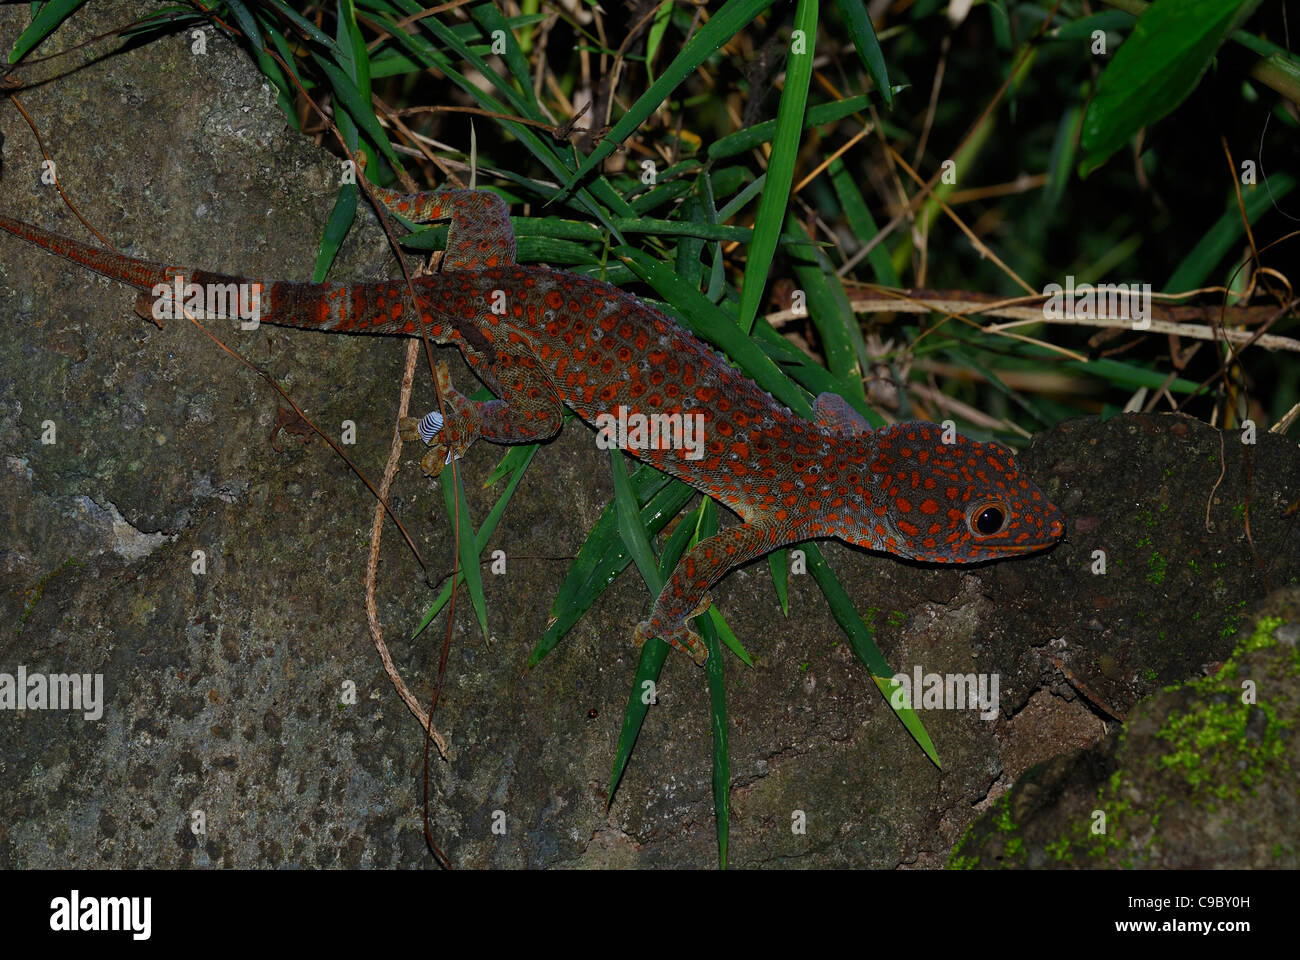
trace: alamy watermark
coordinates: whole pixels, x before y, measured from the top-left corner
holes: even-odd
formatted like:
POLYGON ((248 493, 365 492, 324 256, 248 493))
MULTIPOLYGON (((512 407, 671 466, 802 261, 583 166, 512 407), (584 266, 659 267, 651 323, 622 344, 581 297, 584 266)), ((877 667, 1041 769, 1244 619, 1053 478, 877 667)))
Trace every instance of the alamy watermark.
POLYGON ((1046 284, 1042 293, 1049 298, 1042 305, 1044 320, 1085 319, 1118 319, 1131 321, 1135 330, 1149 329, 1151 320, 1151 284, 1076 284, 1073 275, 1067 275, 1065 287, 1055 283, 1046 284))
POLYGON ((255 329, 263 315, 261 282, 245 283, 230 282, 198 284, 186 281, 185 277, 176 274, 171 283, 158 283, 150 290, 153 297, 152 314, 154 320, 166 320, 183 319, 187 314, 197 319, 237 318, 244 321, 244 329, 255 329))
POLYGON ((891 678, 890 702, 894 709, 935 710, 979 710, 981 719, 992 720, 999 715, 999 674, 954 674, 924 673, 923 668, 918 664, 911 675, 900 673, 891 678))
POLYGON ((83 896, 74 888, 68 897, 57 897, 51 900, 50 930, 57 932, 74 932, 85 931, 108 932, 119 931, 130 932, 134 940, 148 940, 151 935, 151 897, 99 897, 83 896))
POLYGON ((86 721, 97 721, 103 716, 103 674, 60 674, 28 673, 26 667, 19 665, 16 674, 0 673, 0 710, 47 710, 82 711, 86 721))
POLYGON ((632 452, 669 449, 684 449, 686 460, 701 460, 704 452, 704 417, 702 413, 655 413, 647 414, 628 410, 625 406, 619 405, 614 413, 602 413, 596 416, 594 422, 598 431, 596 442, 598 448, 604 450, 616 448, 632 452))

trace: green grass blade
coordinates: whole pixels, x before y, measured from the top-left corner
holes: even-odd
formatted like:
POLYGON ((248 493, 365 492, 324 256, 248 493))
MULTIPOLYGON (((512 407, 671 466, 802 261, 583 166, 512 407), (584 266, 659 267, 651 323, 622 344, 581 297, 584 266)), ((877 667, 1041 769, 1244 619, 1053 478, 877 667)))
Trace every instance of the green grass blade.
MULTIPOLYGON (((573 595, 585 584, 609 550, 620 542, 617 526, 617 505, 612 501, 605 508, 588 534, 556 595, 551 612, 553 616, 572 599, 573 595)), ((630 478, 630 483, 639 503, 646 507, 672 482, 669 477, 647 466, 643 466, 634 472, 630 478)))
MULTIPOLYGON (((859 189, 853 176, 839 157, 828 168, 832 185, 843 209, 846 221, 860 244, 865 247, 878 235, 879 230, 859 189)), ((876 283, 897 288, 900 284, 899 276, 890 259, 885 244, 878 242, 866 256, 871 265, 876 283)))
POLYGON ((15 42, 8 59, 10 64, 15 64, 27 53, 53 32, 65 18, 83 4, 84 0, 52 0, 40 8, 30 24, 23 31, 15 42))
MULTIPOLYGON (((1211 226, 1185 258, 1164 286, 1166 292, 1177 293, 1204 285, 1224 257, 1238 245, 1244 232, 1241 213, 1233 193, 1230 204, 1221 217, 1211 226)), ((1269 175, 1267 188, 1262 184, 1243 192, 1242 203, 1247 221, 1253 224, 1278 200, 1289 194, 1296 185, 1296 178, 1286 172, 1269 175)))
POLYGON ((659 572, 661 581, 665 583, 687 550, 694 541, 703 506, 703 500, 700 507, 688 514, 683 516, 665 542, 659 557, 659 572))
POLYGON ((677 318, 692 333, 721 350, 741 366, 748 375, 783 404, 804 416, 811 418, 812 410, 810 402, 753 341, 738 328, 735 322, 694 288, 687 285, 669 262, 659 261, 633 248, 621 247, 613 252, 675 307, 677 318))
POLYGON ((885 425, 884 418, 865 402, 858 384, 841 381, 823 367, 819 365, 778 333, 765 318, 759 318, 756 330, 756 340, 763 353, 779 360, 783 366, 783 372, 812 395, 828 392, 839 394, 857 410, 874 428, 885 425))
MULTIPOLYGON (((444 24, 435 15, 419 19, 420 26, 434 36, 436 40, 462 60, 472 66, 509 103, 509 109, 500 104, 500 112, 507 115, 517 114, 533 121, 549 122, 547 117, 539 109, 535 110, 529 97, 519 92, 482 57, 477 54, 455 31, 444 24)), ((410 15, 421 11, 421 4, 412 0, 398 0, 397 5, 410 15)), ((517 129, 516 125, 511 125, 511 129, 517 129)))
POLYGON ((358 187, 351 182, 341 186, 321 240, 313 273, 313 281, 318 283, 323 281, 339 250, 347 233, 355 219, 358 205, 358 187))
POLYGON ((772 0, 727 0, 723 7, 686 43, 664 72, 628 110, 605 136, 601 143, 582 163, 577 171, 565 182, 564 193, 568 192, 632 134, 666 101, 673 90, 720 48, 771 5, 772 0))
POLYGON ((808 557, 808 568, 825 595, 833 615, 850 640, 856 654, 870 670, 878 688, 909 732, 938 768, 942 766, 933 744, 918 716, 910 707, 894 707, 890 695, 890 680, 895 674, 876 646, 871 633, 859 615, 847 593, 815 544, 807 542, 800 545, 808 557))
POLYGON ((655 14, 652 24, 647 37, 646 54, 646 68, 649 79, 654 80, 652 65, 670 23, 674 0, 663 0, 655 14))
POLYGON ((761 175, 750 183, 718 211, 718 222, 729 220, 742 209, 747 206, 753 198, 760 195, 766 181, 766 175, 761 175))
POLYGON ((639 508, 629 482, 622 450, 613 446, 609 451, 618 529, 622 539, 650 591, 652 600, 658 597, 663 585, 663 581, 641 518, 639 508))
MULTIPOLYGON (((489 94, 454 67, 450 59, 422 36, 410 34, 389 19, 376 15, 373 19, 377 25, 386 30, 425 68, 435 68, 476 101, 481 108, 504 115, 519 113, 530 116, 526 104, 521 104, 514 110, 489 94)), ((541 137, 529 126, 502 120, 503 125, 553 177, 562 182, 572 176, 572 167, 567 157, 560 155, 550 141, 541 137)), ((575 199, 593 219, 609 230, 607 207, 619 216, 632 216, 631 207, 621 194, 600 177, 589 188, 576 191, 575 199)), ((448 33, 432 16, 420 20, 421 27, 436 33, 440 38, 449 37, 449 43, 458 53, 462 51, 472 63, 482 62, 454 34, 448 33)), ((420 4, 407 0, 398 0, 405 13, 419 12, 420 4)), ((545 193, 536 182, 521 177, 519 182, 527 182, 545 193)), ((561 191, 550 190, 550 197, 558 197, 561 191)))
POLYGON ((1097 90, 1085 113, 1080 143, 1084 156, 1080 163, 1080 176, 1085 176, 1102 165, 1139 130, 1171 113, 1191 92, 1210 65, 1219 47, 1261 0, 1159 0, 1144 9, 1127 40, 1119 47, 1097 81, 1097 90))
POLYGON ((614 759, 607 799, 606 809, 611 805, 644 720, 648 712, 661 671, 671 647, 659 638, 650 638, 643 646, 625 712, 614 759))
MULTIPOLYGON (((597 524, 597 529, 606 524, 603 530, 593 529, 562 584, 551 610, 551 622, 529 656, 525 669, 533 667, 555 648, 563 637, 581 618, 631 561, 630 556, 617 531, 614 504, 610 503, 597 524)), ((664 477, 664 489, 656 493, 642 510, 642 521, 652 533, 657 533, 675 516, 696 493, 688 485, 664 477)))
POLYGON ((866 346, 840 279, 819 246, 810 242, 791 212, 785 225, 786 247, 796 279, 806 298, 806 309, 822 341, 822 346, 830 373, 842 382, 848 390, 865 400, 862 372, 870 366, 866 346))
POLYGON ((477 539, 469 513, 459 469, 449 464, 440 483, 448 515, 453 529, 458 531, 459 543, 459 565, 485 641, 490 637, 486 617, 486 607, 479 563, 480 552, 477 546, 477 539), (446 473, 452 474, 452 482, 447 482, 446 473))
POLYGON ((768 563, 771 573, 775 590, 784 616, 789 617, 788 584, 788 575, 789 553, 788 549, 782 548, 768 555, 768 563))
POLYGON ((861 0, 836 0, 835 4, 845 22, 852 40, 864 65, 871 76, 887 107, 892 107, 892 92, 888 80, 886 64, 870 17, 861 0))
POLYGON ((996 371, 980 361, 973 351, 966 349, 964 345, 956 344, 942 352, 950 357, 957 366, 968 368, 982 375, 990 386, 1021 408, 1045 428, 1049 428, 1054 421, 1039 406, 1006 385, 996 371))
POLYGON ((626 234, 642 233, 665 237, 688 237, 714 241, 733 242, 749 242, 754 232, 749 228, 721 224, 645 218, 617 218, 612 223, 617 229, 626 234))
POLYGON ((371 143, 380 150, 388 161, 396 167, 400 166, 400 162, 367 97, 363 97, 356 84, 343 70, 320 55, 313 53, 313 58, 327 78, 340 106, 346 111, 371 143))
POLYGON ((503 35, 505 49, 504 58, 506 66, 519 91, 527 100, 531 115, 535 117, 544 116, 544 112, 537 101, 527 60, 516 42, 515 32, 494 3, 482 3, 470 8, 470 14, 483 28, 490 41, 494 32, 499 31, 503 35))
POLYGON ((1058 208, 1070 179, 1077 150, 1076 133, 1082 109, 1081 104, 1072 104, 1064 110, 1058 123, 1048 165, 1048 183, 1041 197, 1042 210, 1053 211, 1058 208))
POLYGON ((255 18, 244 3, 239 0, 226 0, 232 17, 248 39, 253 53, 258 62, 259 70, 270 80, 277 91, 277 105, 288 121, 295 129, 299 129, 299 122, 291 100, 292 89, 280 66, 266 50, 266 42, 255 18))
POLYGON ((266 5, 273 9, 296 26, 313 41, 321 46, 329 55, 337 60, 342 58, 342 52, 334 41, 309 20, 305 18, 279 0, 266 0, 266 5))
POLYGON ((787 58, 786 80, 778 108, 777 127, 767 172, 767 180, 755 219, 754 235, 748 251, 741 294, 738 322, 742 331, 747 334, 751 331, 766 285, 772 262, 784 224, 801 140, 808 93, 813 67, 818 7, 816 0, 799 0, 795 15, 790 54, 787 58))
MULTIPOLYGON (((708 652, 705 668, 710 700, 710 728, 712 735, 712 784, 720 868, 725 869, 728 843, 730 770, 724 668, 715 624, 722 619, 716 615, 716 607, 710 606, 710 616, 697 618, 695 622, 708 652)), ((718 533, 717 510, 712 500, 705 498, 700 507, 695 541, 705 540, 718 533)))
POLYGON ((711 606, 706 613, 722 644, 732 651, 741 661, 751 668, 755 665, 753 659, 744 647, 721 613, 716 606, 711 606))
MULTIPOLYGON (((511 453, 521 453, 510 481, 485 519, 474 539, 476 557, 481 556, 496 528, 527 467, 538 448, 539 444, 531 444, 521 447, 513 448, 511 453)), ((453 584, 458 585, 464 581, 463 573, 458 571, 456 578, 446 583, 439 595, 429 607, 420 623, 412 634, 412 640, 423 632, 450 599, 453 584)))
MULTIPOLYGON (((754 149, 773 140, 777 130, 777 120, 770 120, 761 122, 721 138, 710 145, 707 152, 708 159, 716 161, 754 149)), ((807 110, 804 129, 809 132, 819 126, 834 123, 871 105, 872 95, 859 95, 837 101, 816 105, 807 110)))
POLYGON ((696 619, 709 655, 705 668, 708 683, 710 706, 710 726, 712 734, 712 788, 718 848, 719 867, 724 870, 728 862, 730 767, 724 667, 722 662, 721 649, 712 619, 707 616, 696 619))
POLYGON ((503 477, 517 470, 520 466, 529 463, 539 447, 538 443, 510 446, 505 454, 483 484, 484 488, 490 487, 496 483, 503 477))

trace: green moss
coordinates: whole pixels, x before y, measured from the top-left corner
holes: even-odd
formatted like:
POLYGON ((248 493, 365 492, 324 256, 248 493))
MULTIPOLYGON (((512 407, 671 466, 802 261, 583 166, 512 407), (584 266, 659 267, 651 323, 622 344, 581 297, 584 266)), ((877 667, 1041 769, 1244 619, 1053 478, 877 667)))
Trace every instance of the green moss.
POLYGON ((1010 808, 1010 793, 1005 793, 997 802, 997 807, 999 811, 998 817, 996 823, 996 828, 1001 832, 1014 832, 1016 827, 1011 817, 1010 808))
MULTIPOLYGON (((1054 862, 1078 862, 1134 868, 1150 864, 1158 849, 1163 812, 1174 804, 1188 803, 1205 812, 1224 816, 1226 804, 1243 809, 1260 786, 1271 779, 1294 779, 1286 754, 1293 732, 1271 702, 1242 703, 1240 657, 1278 644, 1274 633, 1284 621, 1278 617, 1261 618, 1215 676, 1166 687, 1165 692, 1192 689, 1198 705, 1185 714, 1168 716, 1154 736, 1169 747, 1159 756, 1128 756, 1126 732, 1121 731, 1116 750, 1123 763, 1098 787, 1094 809, 1105 813, 1104 831, 1095 833, 1092 812, 1077 818, 1043 848, 1054 862), (1159 781, 1144 777, 1140 805, 1135 805, 1132 781, 1145 767, 1177 778, 1167 792, 1159 791, 1159 781), (1256 709, 1267 719, 1262 731, 1246 728, 1256 709)), ((992 829, 1003 836, 1004 865, 1014 866, 1026 856, 1024 839, 1012 816, 1011 799, 1019 787, 999 799, 990 817, 992 829)), ((970 833, 954 849, 948 865, 954 869, 980 866, 979 858, 960 855, 970 833)), ((1286 843, 1278 843, 1269 851, 1276 861, 1295 856, 1286 843)), ((1235 621, 1244 616, 1244 602, 1231 607, 1228 618, 1235 621)), ((1148 667, 1143 678, 1154 682, 1157 673, 1148 667)), ((1300 671, 1299 648, 1292 669, 1300 671)))
POLYGON ((1048 843, 1045 848, 1047 854, 1058 862, 1073 861, 1073 852, 1069 840, 1065 839, 1062 839, 1048 843))
POLYGON ((1284 621, 1277 617, 1264 617, 1214 677, 1201 678, 1189 684, 1205 704, 1197 711, 1167 719, 1155 736, 1170 743, 1171 751, 1158 760, 1162 768, 1179 773, 1192 791, 1192 802, 1213 809, 1216 801, 1242 803, 1268 775, 1290 775, 1290 766, 1286 758, 1290 729, 1279 717, 1275 706, 1264 699, 1254 704, 1243 702, 1238 662, 1241 655, 1277 644, 1272 632, 1284 621), (1246 736, 1247 724, 1254 710, 1262 710, 1267 722, 1261 737, 1246 736))
POLYGON ((1151 555, 1148 559, 1148 571, 1146 580, 1153 585, 1159 585, 1164 582, 1166 575, 1168 563, 1162 555, 1157 552, 1151 555))
POLYGON ((29 618, 42 597, 45 590, 54 577, 66 569, 71 568, 78 568, 85 565, 84 561, 73 558, 68 558, 41 577, 32 587, 24 591, 27 601, 19 617, 17 630, 20 631, 29 618))
POLYGON ((1224 613, 1223 626, 1220 632, 1221 639, 1229 639, 1236 634, 1244 617, 1244 610, 1247 604, 1247 600, 1243 599, 1235 603, 1230 604, 1224 613))
POLYGON ((1282 617, 1263 617, 1255 624, 1255 629, 1242 646, 1242 652, 1250 652, 1270 648, 1278 644, 1273 632, 1284 622, 1282 617))
POLYGON ((1000 833, 1012 835, 1006 838, 1004 845, 1004 866, 1012 866, 1011 861, 1023 860, 1024 854, 1024 839, 1019 835, 1019 828, 1014 822, 1011 815, 1011 791, 1002 795, 997 802, 995 809, 998 811, 995 822, 995 828, 1000 833))

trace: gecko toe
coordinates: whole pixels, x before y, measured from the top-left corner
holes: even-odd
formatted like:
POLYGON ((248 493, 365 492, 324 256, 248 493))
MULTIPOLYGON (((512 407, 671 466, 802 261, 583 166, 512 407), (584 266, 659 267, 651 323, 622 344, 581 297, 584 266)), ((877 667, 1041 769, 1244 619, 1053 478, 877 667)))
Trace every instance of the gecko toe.
POLYGON ((639 649, 650 637, 660 637, 673 647, 686 653, 697 665, 702 666, 707 662, 709 656, 708 651, 699 634, 683 621, 671 629, 662 628, 653 617, 639 623, 633 632, 633 642, 639 649))

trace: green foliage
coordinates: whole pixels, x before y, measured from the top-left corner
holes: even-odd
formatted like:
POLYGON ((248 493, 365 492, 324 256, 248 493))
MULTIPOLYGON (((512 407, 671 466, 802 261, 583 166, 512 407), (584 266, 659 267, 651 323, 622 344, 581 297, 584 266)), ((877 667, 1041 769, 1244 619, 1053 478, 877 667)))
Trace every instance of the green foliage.
POLYGON ((1084 118, 1081 144, 1085 152, 1079 172, 1085 175, 1101 165, 1141 128, 1162 119, 1185 100, 1210 65, 1212 59, 1231 31, 1259 4, 1259 0, 1156 0, 1139 17, 1128 40, 1121 46, 1102 75, 1084 118))

